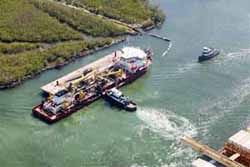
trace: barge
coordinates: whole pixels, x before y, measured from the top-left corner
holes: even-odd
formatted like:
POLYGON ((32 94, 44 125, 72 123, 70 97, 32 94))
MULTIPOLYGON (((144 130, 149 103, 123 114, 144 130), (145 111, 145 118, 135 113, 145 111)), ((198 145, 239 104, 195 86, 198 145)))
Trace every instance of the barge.
POLYGON ((141 76, 146 73, 149 67, 152 63, 152 50, 143 50, 139 48, 133 47, 126 47, 122 49, 114 52, 69 74, 50 83, 46 85, 41 88, 45 97, 43 101, 38 105, 33 108, 32 112, 34 116, 48 123, 53 123, 58 121, 68 116, 89 104, 102 97, 102 93, 113 88, 118 88, 123 86, 132 82, 141 76))
POLYGON ((183 140, 185 143, 190 144, 193 148, 194 149, 202 154, 202 156, 197 159, 192 163, 192 167, 250 167, 250 131, 249 129, 247 130, 242 130, 238 132, 229 138, 228 140, 220 150, 215 150, 206 145, 200 143, 191 138, 187 137, 184 137, 183 140))

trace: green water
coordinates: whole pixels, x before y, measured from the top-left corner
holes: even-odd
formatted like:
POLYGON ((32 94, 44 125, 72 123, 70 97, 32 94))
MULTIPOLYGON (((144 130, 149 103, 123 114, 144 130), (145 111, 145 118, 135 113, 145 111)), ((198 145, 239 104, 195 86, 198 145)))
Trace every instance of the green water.
POLYGON ((161 29, 152 31, 173 40, 173 46, 169 53, 163 58, 162 54, 168 45, 166 42, 146 36, 130 37, 128 41, 92 55, 69 65, 61 70, 54 70, 46 72, 34 79, 26 82, 17 88, 0 92, 0 167, 86 167, 90 166, 97 167, 188 167, 197 154, 189 148, 181 144, 180 139, 182 135, 191 135, 215 148, 219 148, 228 137, 242 128, 246 128, 250 120, 250 42, 250 2, 246 0, 163 0, 157 0, 152 3, 158 4, 167 14, 167 20, 161 29), (31 116, 31 110, 33 106, 40 102, 40 87, 45 84, 109 53, 125 45, 131 45, 153 48, 155 55, 153 65, 147 74, 132 84, 123 88, 122 91, 136 101, 139 107, 137 113, 128 113, 110 107, 102 99, 96 102, 58 123, 51 126, 47 125, 31 116), (196 61, 203 45, 213 46, 222 49, 222 54, 215 60, 199 65, 196 61))

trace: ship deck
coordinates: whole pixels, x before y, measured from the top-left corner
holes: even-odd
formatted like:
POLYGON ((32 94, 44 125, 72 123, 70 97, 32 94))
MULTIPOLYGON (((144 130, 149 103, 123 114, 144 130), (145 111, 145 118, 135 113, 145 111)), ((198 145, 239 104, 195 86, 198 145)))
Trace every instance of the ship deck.
POLYGON ((115 54, 116 54, 117 57, 120 57, 122 53, 121 51, 116 51, 116 53, 114 52, 97 60, 72 72, 66 75, 51 82, 41 87, 42 90, 47 93, 53 95, 60 91, 65 89, 70 83, 69 81, 75 78, 80 77, 83 73, 85 71, 89 69, 94 69, 99 72, 100 72, 110 67, 115 63, 113 59, 115 54), (57 84, 58 83, 60 84, 57 84))

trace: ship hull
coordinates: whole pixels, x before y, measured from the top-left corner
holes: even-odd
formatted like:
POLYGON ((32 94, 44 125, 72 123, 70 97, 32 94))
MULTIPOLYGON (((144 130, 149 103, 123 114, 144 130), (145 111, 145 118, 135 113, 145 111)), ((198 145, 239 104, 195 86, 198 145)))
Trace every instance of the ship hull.
MULTIPOLYGON (((78 104, 75 105, 71 108, 67 110, 65 110, 56 115, 50 114, 46 112, 42 109, 42 104, 35 106, 32 110, 32 114, 36 117, 45 122, 49 124, 52 124, 69 116, 75 112, 76 112, 88 105, 101 98, 101 94, 96 94, 92 96, 78 104)), ((147 72, 148 68, 149 67, 147 67, 143 69, 134 74, 129 76, 124 80, 119 82, 117 86, 117 84, 114 84, 110 85, 103 90, 104 91, 110 89, 114 87, 118 87, 118 88, 128 84, 134 81, 139 78, 147 72)))
POLYGON ((220 53, 221 52, 217 50, 215 53, 210 56, 199 56, 198 61, 199 62, 203 62, 211 59, 219 55, 220 53))
POLYGON ((107 95, 104 95, 104 99, 108 102, 113 106, 117 106, 118 108, 123 109, 129 112, 133 112, 136 111, 137 107, 136 108, 136 104, 135 104, 131 102, 129 102, 133 105, 130 107, 126 105, 120 101, 111 97, 107 95))

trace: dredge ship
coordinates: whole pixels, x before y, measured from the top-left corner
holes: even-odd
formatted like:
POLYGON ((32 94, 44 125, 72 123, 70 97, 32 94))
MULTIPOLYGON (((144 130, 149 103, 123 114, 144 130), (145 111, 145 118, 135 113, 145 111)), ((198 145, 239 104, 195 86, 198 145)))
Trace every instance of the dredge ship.
POLYGON ((104 92, 113 88, 118 88, 132 82, 147 72, 148 69, 152 62, 152 51, 148 49, 149 50, 143 50, 139 48, 133 47, 126 47, 122 49, 114 52, 69 74, 50 83, 46 85, 41 88, 45 97, 41 104, 34 107, 32 111, 33 115, 48 123, 53 123, 62 119, 68 116, 82 108, 87 105, 100 98, 104 92))

